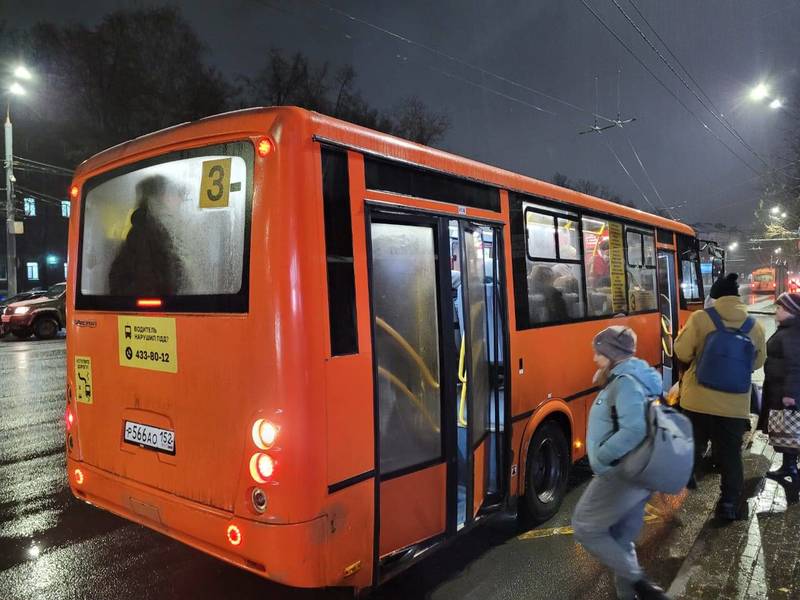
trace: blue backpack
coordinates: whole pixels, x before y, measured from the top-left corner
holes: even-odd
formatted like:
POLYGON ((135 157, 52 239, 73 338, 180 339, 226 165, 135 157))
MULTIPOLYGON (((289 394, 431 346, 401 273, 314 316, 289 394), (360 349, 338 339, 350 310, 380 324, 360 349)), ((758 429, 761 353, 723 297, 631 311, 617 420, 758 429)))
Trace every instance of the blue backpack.
POLYGON ((738 330, 726 328, 718 312, 713 308, 707 308, 706 312, 711 319, 716 329, 707 336, 703 351, 697 363, 696 373, 698 382, 703 386, 715 390, 730 393, 749 393, 751 389, 752 368, 755 360, 756 349, 748 335, 756 322, 751 316, 747 318, 738 330))

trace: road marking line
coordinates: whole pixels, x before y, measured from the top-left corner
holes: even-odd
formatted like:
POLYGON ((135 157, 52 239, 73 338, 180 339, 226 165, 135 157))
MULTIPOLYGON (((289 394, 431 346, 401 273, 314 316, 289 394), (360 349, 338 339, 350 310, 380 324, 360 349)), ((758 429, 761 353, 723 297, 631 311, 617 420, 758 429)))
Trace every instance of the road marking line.
MULTIPOLYGON (((574 529, 570 526, 556 527, 530 530, 517 536, 517 540, 526 540, 537 539, 561 535, 574 535, 574 529)), ((661 516, 656 508, 647 503, 645 509, 644 523, 660 520, 661 516)))

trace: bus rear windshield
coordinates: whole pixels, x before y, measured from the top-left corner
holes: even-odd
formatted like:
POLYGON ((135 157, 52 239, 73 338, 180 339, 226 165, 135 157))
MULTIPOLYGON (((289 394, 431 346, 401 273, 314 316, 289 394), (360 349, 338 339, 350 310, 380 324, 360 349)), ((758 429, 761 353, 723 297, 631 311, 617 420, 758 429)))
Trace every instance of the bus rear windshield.
POLYGON ((248 301, 248 253, 252 187, 253 151, 250 142, 238 142, 176 152, 118 169, 89 181, 85 187, 82 208, 77 309, 136 310, 142 298, 157 299, 161 311, 222 312, 246 312, 248 301))

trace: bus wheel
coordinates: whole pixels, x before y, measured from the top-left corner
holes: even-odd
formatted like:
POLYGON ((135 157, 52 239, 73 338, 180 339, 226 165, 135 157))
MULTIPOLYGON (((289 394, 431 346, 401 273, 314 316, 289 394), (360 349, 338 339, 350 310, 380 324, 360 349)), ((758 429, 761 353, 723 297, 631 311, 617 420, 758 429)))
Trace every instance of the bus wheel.
POLYGON ((525 516, 535 523, 541 523, 553 517, 558 511, 565 496, 568 480, 570 461, 569 445, 564 430, 556 421, 544 421, 534 433, 529 446, 526 467, 526 481, 523 505, 525 516))
POLYGON ((33 326, 33 332, 36 338, 42 340, 48 340, 55 337, 60 327, 58 321, 52 317, 45 316, 36 320, 33 326))

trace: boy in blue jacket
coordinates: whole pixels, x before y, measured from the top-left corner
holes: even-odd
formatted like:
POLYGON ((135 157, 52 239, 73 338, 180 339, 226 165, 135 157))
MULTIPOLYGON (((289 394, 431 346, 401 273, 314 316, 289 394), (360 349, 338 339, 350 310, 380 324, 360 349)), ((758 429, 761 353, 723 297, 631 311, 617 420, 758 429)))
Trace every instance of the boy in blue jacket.
POLYGON ((601 562, 614 572, 618 598, 626 600, 668 599, 662 589, 647 580, 638 562, 634 542, 643 527, 645 506, 652 492, 624 479, 614 469, 620 460, 643 441, 647 433, 646 412, 648 397, 660 395, 662 388, 661 375, 642 360, 634 357, 636 349, 636 333, 627 327, 613 326, 602 331, 593 339, 594 359, 599 368, 594 380, 603 387, 592 406, 589 416, 587 439, 587 451, 590 464, 595 475, 576 506, 572 522, 576 539, 601 562))

